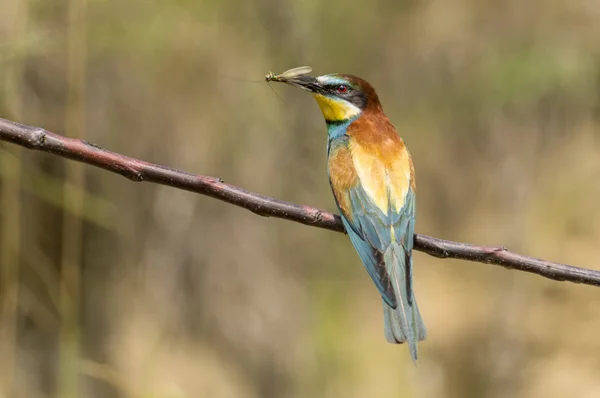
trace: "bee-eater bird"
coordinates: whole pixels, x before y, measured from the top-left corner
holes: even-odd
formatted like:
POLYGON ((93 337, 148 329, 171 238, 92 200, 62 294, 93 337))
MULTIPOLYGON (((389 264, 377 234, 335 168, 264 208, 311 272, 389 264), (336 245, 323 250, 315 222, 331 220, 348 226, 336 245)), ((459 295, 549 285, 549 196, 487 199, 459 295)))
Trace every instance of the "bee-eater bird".
POLYGON ((315 77, 305 74, 308 66, 291 70, 279 75, 267 74, 267 80, 282 82, 312 92, 325 118, 328 133, 327 154, 329 180, 343 223, 353 245, 382 297, 384 313, 385 338, 391 343, 408 343, 413 361, 417 361, 417 342, 426 338, 426 330, 415 300, 412 281, 413 267, 412 255, 415 219, 415 180, 413 163, 404 142, 384 112, 377 94, 371 85, 359 77, 342 74, 331 74, 315 77))

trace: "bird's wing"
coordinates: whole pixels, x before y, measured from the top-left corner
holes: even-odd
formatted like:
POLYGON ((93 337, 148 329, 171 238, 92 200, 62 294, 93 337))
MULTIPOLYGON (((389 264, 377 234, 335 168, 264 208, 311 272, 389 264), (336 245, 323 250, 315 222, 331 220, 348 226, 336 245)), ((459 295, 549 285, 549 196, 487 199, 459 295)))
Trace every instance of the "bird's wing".
POLYGON ((358 185, 350 190, 349 194, 352 205, 352 214, 344 214, 343 219, 350 238, 366 268, 385 301, 392 307, 396 308, 397 302, 393 287, 394 275, 388 270, 384 261, 384 254, 392 243, 399 243, 404 250, 406 258, 401 261, 406 269, 401 271, 406 274, 408 281, 412 272, 412 263, 410 259, 413 245, 415 196, 411 188, 406 197, 404 206, 398 211, 390 210, 386 214, 377 208, 362 186, 358 185))
MULTIPOLYGON (((392 243, 399 245, 406 256, 399 262, 405 269, 400 270, 404 276, 402 279, 408 282, 409 291, 412 272, 411 252, 413 247, 413 239, 415 215, 415 194, 411 184, 410 159, 406 156, 387 162, 383 161, 375 154, 363 152, 355 144, 351 155, 355 178, 346 179, 353 184, 343 184, 344 180, 339 178, 340 172, 330 173, 330 180, 342 219, 351 240, 368 272, 386 303, 394 308, 398 305, 393 285, 398 283, 397 273, 387 268, 383 256, 392 243)), ((344 156, 344 150, 338 152, 344 156)), ((412 296, 408 291, 408 297, 412 296)))

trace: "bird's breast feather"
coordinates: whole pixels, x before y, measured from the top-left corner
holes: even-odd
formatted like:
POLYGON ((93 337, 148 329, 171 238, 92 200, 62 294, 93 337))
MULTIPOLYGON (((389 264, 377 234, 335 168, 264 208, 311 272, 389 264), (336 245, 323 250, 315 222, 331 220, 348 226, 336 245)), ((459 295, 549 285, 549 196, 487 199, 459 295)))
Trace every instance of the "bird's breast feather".
POLYGON ((329 157, 328 164, 328 168, 330 183, 340 211, 347 217, 352 218, 352 213, 349 190, 358 183, 358 177, 353 162, 351 153, 349 149, 346 145, 337 145, 332 147, 329 157))

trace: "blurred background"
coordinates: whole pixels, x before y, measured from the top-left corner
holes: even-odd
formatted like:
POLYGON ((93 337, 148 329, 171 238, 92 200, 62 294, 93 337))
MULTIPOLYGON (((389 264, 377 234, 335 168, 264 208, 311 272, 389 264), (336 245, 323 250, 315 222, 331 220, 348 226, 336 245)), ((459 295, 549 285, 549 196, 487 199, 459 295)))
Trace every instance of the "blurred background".
MULTIPOLYGON (((500 244, 520 253, 599 270, 600 212, 600 3, 587 0, 474 1, 464 0, 289 1, 176 0, 0 0, 0 116, 89 141, 114 151, 199 174, 216 176, 254 192, 334 211, 325 168, 325 124, 313 98, 296 89, 272 83, 281 100, 262 79, 268 71, 280 72, 299 65, 312 65, 316 74, 339 72, 357 74, 376 86, 386 111, 411 149, 416 166, 418 193, 417 231, 438 237, 481 244, 500 244)), ((157 185, 133 183, 115 174, 3 143, 0 147, 1 186, 0 207, 0 397, 120 397, 126 398, 233 397, 600 397, 600 289, 559 282, 494 266, 437 259, 416 252, 416 292, 430 335, 420 346, 419 367, 413 367, 406 347, 390 345, 384 339, 380 299, 346 236, 281 220, 268 219, 206 197, 157 185)))

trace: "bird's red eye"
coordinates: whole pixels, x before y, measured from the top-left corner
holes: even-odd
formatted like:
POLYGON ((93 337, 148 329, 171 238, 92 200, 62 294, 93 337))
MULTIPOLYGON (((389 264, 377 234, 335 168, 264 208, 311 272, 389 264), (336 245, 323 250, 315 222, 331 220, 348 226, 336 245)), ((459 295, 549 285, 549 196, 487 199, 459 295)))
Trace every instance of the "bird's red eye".
POLYGON ((348 87, 345 85, 341 85, 337 86, 337 91, 340 93, 344 93, 348 91, 348 87))

